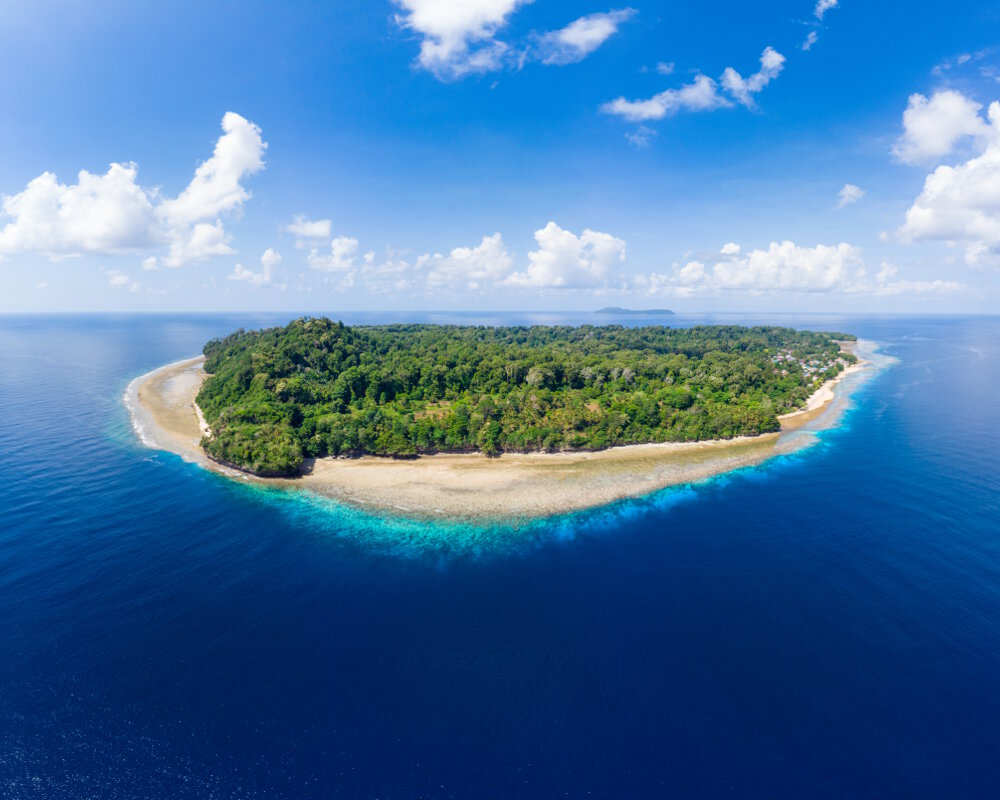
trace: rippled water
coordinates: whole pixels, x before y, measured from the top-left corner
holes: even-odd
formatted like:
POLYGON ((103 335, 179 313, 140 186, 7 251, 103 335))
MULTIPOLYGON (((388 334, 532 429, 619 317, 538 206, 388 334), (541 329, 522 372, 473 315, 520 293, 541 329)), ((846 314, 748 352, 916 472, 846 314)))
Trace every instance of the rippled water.
MULTIPOLYGON (((233 483, 138 443, 120 399, 130 379, 158 365, 194 354, 208 337, 282 318, 164 317, 0 317, 0 471, 0 796, 21 797, 660 797, 991 797, 1000 775, 1000 449, 994 414, 1000 382, 1000 320, 992 318, 698 318, 671 322, 769 322, 857 332, 899 360, 861 387, 838 429, 821 433, 818 446, 710 481, 558 519, 510 526, 426 523, 368 515, 324 500, 233 483)), ((411 321, 583 322, 584 316, 498 315, 491 318, 407 315, 411 321)), ((354 315, 345 321, 394 321, 354 315)))

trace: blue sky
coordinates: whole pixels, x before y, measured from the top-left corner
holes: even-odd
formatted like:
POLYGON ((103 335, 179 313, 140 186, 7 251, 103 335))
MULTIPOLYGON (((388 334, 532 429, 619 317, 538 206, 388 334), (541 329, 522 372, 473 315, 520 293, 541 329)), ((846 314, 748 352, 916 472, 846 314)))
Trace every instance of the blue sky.
POLYGON ((35 1, 5 3, 0 37, 0 311, 170 310, 587 309, 610 304, 696 311, 1000 311, 1000 104, 1000 12, 996 3, 835 2, 570 4, 535 0, 140 3, 35 1))

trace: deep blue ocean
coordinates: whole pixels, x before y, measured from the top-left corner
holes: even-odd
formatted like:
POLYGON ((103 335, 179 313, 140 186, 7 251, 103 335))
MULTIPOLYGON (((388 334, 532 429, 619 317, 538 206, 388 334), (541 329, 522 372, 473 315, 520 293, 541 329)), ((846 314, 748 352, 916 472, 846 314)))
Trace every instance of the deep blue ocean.
MULTIPOLYGON (((235 329, 285 322, 291 316, 0 316, 0 798, 995 798, 1000 786, 1000 318, 936 317, 711 316, 669 319, 670 324, 765 322, 857 333, 897 360, 862 385, 838 428, 824 432, 817 446, 737 473, 599 510, 517 527, 431 524, 371 517, 354 510, 229 481, 137 442, 121 399, 129 380, 157 366, 196 354, 207 339, 235 329)), ((590 315, 347 315, 344 321, 594 322, 590 315)))

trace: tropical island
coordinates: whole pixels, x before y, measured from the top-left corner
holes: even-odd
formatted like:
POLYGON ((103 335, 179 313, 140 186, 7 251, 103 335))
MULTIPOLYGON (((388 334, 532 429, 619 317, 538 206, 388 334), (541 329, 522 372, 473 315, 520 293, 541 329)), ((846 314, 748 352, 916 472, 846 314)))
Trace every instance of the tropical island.
POLYGON ((204 345, 204 380, 195 400, 210 433, 200 441, 205 453, 215 462, 262 477, 296 476, 307 462, 327 456, 412 458, 439 453, 500 454, 588 452, 626 445, 698 442, 760 436, 780 430, 779 416, 800 409, 814 392, 858 360, 840 344, 855 340, 850 334, 803 331, 777 327, 703 326, 690 328, 599 326, 470 327, 434 325, 349 326, 323 318, 302 318, 282 328, 237 332, 204 345))

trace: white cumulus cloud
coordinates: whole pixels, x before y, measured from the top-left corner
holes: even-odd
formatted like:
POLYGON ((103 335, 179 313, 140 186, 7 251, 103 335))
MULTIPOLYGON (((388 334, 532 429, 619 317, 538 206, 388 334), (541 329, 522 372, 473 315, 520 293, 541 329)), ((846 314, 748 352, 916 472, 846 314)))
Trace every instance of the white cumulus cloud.
POLYGON ((297 214, 292 222, 282 229, 296 237, 296 248, 307 248, 312 241, 330 239, 332 231, 332 221, 328 219, 312 220, 302 214, 297 214))
MULTIPOLYGON (((198 167, 190 184, 175 198, 163 198, 157 190, 143 188, 137 181, 138 169, 135 164, 112 163, 104 176, 81 170, 75 184, 61 184, 53 173, 46 172, 29 182, 23 191, 0 199, 0 217, 11 218, 0 230, 0 252, 38 252, 54 258, 91 254, 119 254, 168 247, 163 266, 179 266, 190 261, 233 252, 220 216, 239 213, 250 194, 240 181, 263 168, 264 145, 259 127, 231 111, 222 118, 223 135, 218 139, 212 157, 198 167)), ((143 263, 144 268, 155 268, 160 262, 150 255, 143 263)))
POLYGON ((322 253, 317 249, 311 250, 307 257, 307 263, 313 269, 326 272, 346 272, 352 270, 355 265, 355 258, 358 251, 359 243, 357 239, 345 236, 338 236, 331 241, 329 253, 322 253))
POLYGON ((759 293, 775 291, 824 292, 842 289, 849 285, 863 267, 860 250, 846 243, 808 247, 799 246, 790 241, 771 243, 767 249, 755 249, 740 257, 741 248, 736 243, 728 243, 721 251, 722 258, 709 267, 700 261, 690 261, 683 265, 675 265, 673 273, 654 273, 635 280, 637 287, 648 292, 689 296, 695 292, 744 291, 759 293))
POLYGON ((735 257, 715 263, 712 272, 712 280, 716 287, 723 289, 748 289, 756 291, 776 290, 797 291, 826 291, 841 286, 849 280, 855 269, 861 266, 860 250, 846 243, 801 247, 790 241, 772 242, 767 250, 755 249, 742 258, 735 257))
POLYGON ((857 202, 864 198, 866 191, 853 184, 847 183, 841 189, 838 194, 838 208, 842 208, 846 206, 857 202))
POLYGON ((909 164, 925 163, 950 155, 960 140, 968 138, 982 139, 988 135, 989 127, 980 115, 981 105, 954 90, 943 90, 935 93, 930 99, 919 93, 911 95, 903 115, 904 132, 893 148, 893 154, 899 161, 909 164))
POLYGON ((593 52, 618 31, 620 25, 632 17, 636 12, 631 7, 602 13, 595 13, 584 16, 572 22, 564 28, 544 34, 538 40, 539 57, 544 64, 559 65, 574 63, 580 61, 593 52))
POLYGON ((217 140, 212 157, 199 165, 191 182, 176 198, 162 201, 157 212, 174 225, 192 224, 215 217, 222 213, 236 211, 252 196, 240 181, 264 168, 263 155, 266 147, 259 127, 236 113, 227 112, 222 119, 223 135, 217 140))
POLYGON ((484 236, 480 244, 474 248, 464 247, 453 248, 446 256, 439 253, 421 256, 417 261, 416 267, 427 271, 427 283, 432 288, 442 287, 466 289, 476 291, 493 284, 502 282, 509 276, 513 267, 513 259, 506 250, 500 233, 496 233, 491 236, 484 236))
POLYGON ((866 273, 860 249, 846 243, 808 247, 799 246, 790 241, 771 242, 767 249, 755 249, 740 258, 741 248, 734 243, 726 244, 721 253, 723 257, 710 266, 697 260, 675 265, 672 272, 658 272, 638 276, 631 281, 634 289, 645 293, 686 297, 724 292, 745 292, 753 294, 794 292, 887 295, 925 295, 953 293, 965 288, 956 282, 937 280, 898 280, 898 269, 884 261, 875 281, 865 277, 866 273))
POLYGON ((975 265, 995 262, 1000 254, 1000 102, 993 102, 988 109, 989 125, 983 124, 987 131, 979 138, 983 143, 979 154, 955 166, 941 165, 926 177, 922 191, 908 211, 898 234, 903 241, 938 240, 965 244, 965 262, 975 265))
POLYGON ((528 254, 529 263, 526 271, 513 273, 505 281, 508 285, 543 288, 596 288, 604 285, 611 276, 613 269, 625 260, 625 241, 609 234, 586 229, 578 236, 550 221, 546 226, 535 233, 538 249, 528 254))
POLYGON ((513 45, 498 38, 516 11, 533 0, 392 0, 401 13, 395 15, 396 23, 420 36, 420 49, 416 65, 433 73, 441 81, 455 80, 471 74, 481 74, 505 68, 519 68, 530 59, 549 65, 565 65, 580 61, 596 50, 619 30, 619 26, 637 13, 633 8, 614 9, 585 15, 556 30, 530 34, 522 41, 513 45))
POLYGON ((874 282, 862 280, 845 289, 849 293, 862 293, 883 296, 914 295, 933 295, 950 294, 960 291, 965 288, 962 284, 953 281, 933 280, 915 280, 897 279, 899 269, 884 260, 874 282))
POLYGON ((454 79, 470 73, 483 73, 500 68, 509 46, 493 37, 505 26, 510 15, 526 0, 403 0, 394 0, 402 12, 395 17, 398 23, 422 36, 418 64, 442 79, 454 79))
POLYGON ((81 171, 75 184, 61 184, 53 173, 46 172, 29 182, 22 192, 1 198, 2 216, 12 218, 0 231, 0 252, 37 252, 53 257, 93 254, 114 254, 132 251, 156 243, 163 235, 159 229, 150 193, 137 184, 137 165, 112 163, 104 176, 81 171))
POLYGON ((222 119, 223 135, 218 139, 212 156, 198 167, 191 182, 176 198, 164 200, 157 208, 157 215, 165 222, 171 242, 169 253, 163 262, 165 266, 174 267, 215 256, 232 254, 231 239, 224 231, 220 215, 241 213, 243 204, 252 196, 240 181, 264 168, 263 155, 266 147, 259 127, 234 112, 227 112, 222 119))
POLYGON ((203 222, 197 223, 192 226, 171 231, 173 235, 168 254, 162 260, 162 264, 167 267, 178 267, 192 261, 201 261, 213 256, 231 255, 235 252, 230 245, 232 238, 225 230, 221 219, 213 223, 203 222))

